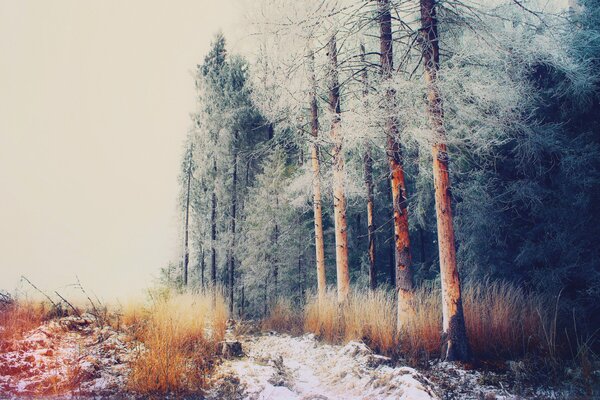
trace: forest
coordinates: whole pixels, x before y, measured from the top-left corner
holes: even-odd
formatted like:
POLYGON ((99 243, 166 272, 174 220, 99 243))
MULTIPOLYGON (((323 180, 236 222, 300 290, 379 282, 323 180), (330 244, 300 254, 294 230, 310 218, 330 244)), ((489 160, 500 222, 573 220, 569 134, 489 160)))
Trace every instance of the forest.
MULTIPOLYGON (((331 399, 594 398, 600 393, 600 109, 600 3, 596 0, 559 1, 491 0, 479 1, 437 0, 256 0, 249 5, 243 25, 253 47, 242 55, 231 52, 228 37, 216 31, 209 50, 193 68, 196 102, 181 153, 178 201, 179 256, 161 270, 159 288, 153 289, 152 306, 144 311, 121 310, 118 325, 137 327, 133 336, 151 350, 134 360, 128 388, 146 395, 174 393, 197 398, 331 399), (179 314, 193 343, 166 340, 173 332, 161 318, 179 314), (159 379, 168 347, 183 349, 179 369, 174 368, 159 379), (342 364, 361 366, 371 381, 345 373, 342 364), (305 371, 316 359, 333 373, 305 371), (208 335, 193 320, 213 323, 208 335), (390 381, 399 388, 373 384, 373 380, 390 381), (191 381, 190 367, 202 376, 191 381)), ((63 304, 65 315, 78 308, 63 304)))
MULTIPOLYGON (((231 316, 262 319, 281 306, 295 310, 329 301, 333 293, 341 305, 354 296, 369 296, 369 291, 393 293, 393 307, 375 313, 396 313, 396 326, 400 332, 420 308, 420 297, 439 291, 445 360, 465 360, 471 357, 465 323, 465 289, 478 305, 478 296, 508 296, 511 290, 528 301, 536 294, 557 305, 557 311, 580 331, 591 335, 599 325, 598 247, 593 243, 599 235, 598 56, 597 4, 584 2, 577 9, 550 11, 515 2, 486 2, 478 5, 449 1, 394 2, 384 1, 308 2, 265 1, 256 5, 250 26, 258 44, 254 60, 228 53, 226 37, 216 34, 209 52, 196 70, 198 109, 194 112, 181 163, 182 259, 164 270, 165 279, 182 288, 223 287, 231 316)), ((525 304, 515 304, 518 308, 497 318, 518 322, 525 304)))

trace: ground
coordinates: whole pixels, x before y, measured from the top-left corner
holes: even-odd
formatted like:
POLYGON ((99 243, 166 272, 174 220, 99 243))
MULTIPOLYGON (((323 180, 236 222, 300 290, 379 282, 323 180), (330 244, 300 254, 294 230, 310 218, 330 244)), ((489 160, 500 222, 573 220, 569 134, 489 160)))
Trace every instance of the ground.
POLYGON ((320 343, 310 334, 299 337, 291 337, 287 335, 269 334, 258 336, 247 336, 242 338, 242 346, 246 352, 246 357, 226 361, 221 365, 215 379, 212 398, 235 397, 255 400, 280 399, 320 399, 324 400, 359 399, 370 399, 427 400, 438 399, 431 383, 414 369, 407 367, 392 367, 388 358, 375 355, 363 343, 351 342, 343 346, 334 346, 320 343), (234 388, 232 382, 239 387, 234 388))
MULTIPOLYGON (((565 392, 556 392, 540 388, 530 388, 516 395, 504 376, 465 369, 446 363, 433 363, 419 371, 373 353, 364 343, 352 342, 345 345, 332 345, 321 342, 311 334, 294 337, 274 332, 243 334, 232 329, 227 332, 227 342, 240 341, 244 355, 224 357, 215 370, 206 396, 210 399, 289 400, 311 400, 396 399, 400 400, 503 399, 557 399, 568 398, 565 392)), ((72 398, 137 398, 134 394, 127 392, 126 383, 131 361, 143 346, 124 333, 102 324, 89 314, 79 317, 73 316, 49 321, 25 334, 20 340, 0 341, 0 399, 45 398, 59 399, 72 398)), ((199 394, 182 398, 202 398, 199 394)))
POLYGON ((124 389, 128 371, 128 366, 138 345, 121 332, 100 323, 91 315, 85 314, 81 317, 67 317, 50 321, 24 335, 23 339, 8 341, 0 341, 0 399, 11 398, 40 397, 47 398, 67 394, 82 396, 88 395, 109 396, 124 389))

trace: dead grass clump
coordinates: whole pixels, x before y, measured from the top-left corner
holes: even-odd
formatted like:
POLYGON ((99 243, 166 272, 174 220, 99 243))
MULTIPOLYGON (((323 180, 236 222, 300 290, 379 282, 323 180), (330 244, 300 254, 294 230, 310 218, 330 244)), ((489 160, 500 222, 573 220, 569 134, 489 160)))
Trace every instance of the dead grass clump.
POLYGON ((41 325, 43 321, 47 319, 50 309, 46 303, 22 300, 13 300, 10 302, 6 302, 0 309, 0 340, 6 340, 21 339, 25 333, 41 325))
POLYGON ((391 354, 396 352, 397 344, 395 337, 396 314, 394 296, 389 292, 381 289, 374 291, 356 291, 351 294, 346 304, 342 307, 342 311, 344 331, 344 341, 357 340, 362 340, 374 350, 386 354, 391 354))
POLYGON ((328 342, 335 343, 339 342, 342 338, 343 332, 342 320, 339 311, 339 305, 337 299, 337 292, 333 289, 328 289, 324 297, 320 303, 317 294, 313 294, 309 295, 306 303, 304 317, 304 325, 305 331, 312 333, 328 342))
POLYGON ((442 315, 441 302, 441 294, 440 289, 432 285, 424 285, 415 291, 413 302, 413 312, 408 320, 405 324, 406 329, 400 333, 398 339, 401 352, 413 360, 417 360, 428 359, 439 356, 441 345, 442 315))
POLYGON ((267 318, 262 321, 262 330, 270 330, 289 333, 295 335, 300 335, 303 331, 303 316, 301 311, 298 307, 293 305, 289 299, 279 298, 271 309, 267 318))
POLYGON ((129 388, 137 393, 146 394, 199 392, 203 390, 208 376, 212 369, 219 342, 224 339, 227 316, 225 301, 221 295, 212 293, 194 294, 178 294, 165 293, 155 298, 148 310, 133 313, 132 309, 127 312, 127 319, 132 318, 142 329, 139 334, 144 347, 133 364, 129 380, 129 388))
POLYGON ((467 285, 464 291, 464 303, 466 327, 472 350, 475 356, 481 359, 513 359, 521 357, 527 354, 546 352, 543 345, 544 326, 551 318, 549 302, 541 296, 527 292, 523 289, 506 282, 488 282, 478 285, 467 285))
MULTIPOLYGON (((413 302, 414 311, 402 332, 396 333, 396 305, 393 293, 383 290, 372 291, 364 290, 353 291, 344 306, 338 304, 335 290, 329 290, 320 305, 315 294, 309 297, 305 310, 304 329, 315 334, 328 342, 337 343, 353 340, 362 340, 376 351, 388 355, 401 354, 415 360, 430 359, 440 356, 442 324, 441 293, 436 285, 424 285, 416 290, 413 302)), ((463 293, 463 301, 467 332, 474 357, 485 360, 516 359, 531 354, 543 354, 551 350, 547 344, 549 333, 554 330, 549 303, 543 296, 534 294, 507 282, 486 281, 478 284, 466 284, 463 293)))
POLYGON ((335 343, 361 339, 376 351, 386 354, 396 351, 395 330, 395 308, 393 296, 384 290, 370 291, 353 291, 345 304, 339 305, 335 290, 330 289, 320 303, 317 295, 310 295, 305 309, 305 317, 304 326, 306 331, 311 332, 327 341, 335 343))

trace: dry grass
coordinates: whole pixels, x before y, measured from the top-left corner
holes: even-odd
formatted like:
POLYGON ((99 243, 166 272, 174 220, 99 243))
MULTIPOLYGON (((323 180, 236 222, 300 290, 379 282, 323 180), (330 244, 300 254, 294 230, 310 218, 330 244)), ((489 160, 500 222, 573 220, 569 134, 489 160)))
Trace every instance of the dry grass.
POLYGON ((338 304, 336 292, 329 289, 324 299, 320 305, 318 299, 315 295, 309 297, 305 311, 304 326, 305 330, 313 333, 329 342, 345 342, 353 340, 362 340, 375 350, 384 353, 389 353, 396 350, 395 331, 395 309, 393 296, 384 290, 370 291, 354 291, 349 297, 347 302, 342 307, 338 304))
MULTIPOLYGON (((413 359, 427 359, 438 357, 441 346, 441 294, 439 288, 432 286, 423 286, 416 291, 414 299, 414 312, 402 333, 396 332, 395 301, 392 295, 385 291, 354 291, 343 306, 338 305, 336 291, 330 290, 321 305, 315 296, 309 297, 304 316, 304 329, 317 335, 327 341, 337 343, 352 340, 362 340, 378 352, 393 356, 399 353, 413 359)), ((488 281, 476 285, 466 285, 463 295, 464 309, 467 331, 473 355, 479 359, 515 359, 530 354, 545 355, 554 349, 549 348, 548 332, 553 332, 556 328, 548 301, 542 296, 528 293, 523 289, 509 283, 488 281)), ((291 316, 277 318, 291 320, 291 316)))
POLYGON ((544 331, 552 318, 550 302, 539 295, 528 293, 523 289, 507 283, 495 282, 489 282, 484 285, 466 287, 464 298, 465 318, 467 327, 467 331, 474 354, 481 358, 516 358, 532 352, 545 352, 549 350, 544 344, 544 331))
POLYGON ((3 305, 0 309, 0 340, 6 340, 21 339, 25 333, 39 326, 48 317, 50 310, 46 303, 42 302, 26 301, 15 301, 3 305))
POLYGON ((227 321, 227 312, 224 298, 220 295, 211 293, 197 294, 175 294, 165 291, 154 295, 152 306, 140 310, 133 307, 123 311, 123 321, 136 327, 136 332, 145 347, 133 364, 129 381, 129 388, 135 392, 142 394, 178 393, 197 392, 204 388, 208 375, 212 369, 218 343, 223 340, 227 321))
POLYGON ((267 318, 263 320, 261 328, 264 330, 270 330, 298 335, 302 333, 303 318, 301 313, 297 312, 299 306, 294 306, 289 299, 279 298, 271 309, 267 318))

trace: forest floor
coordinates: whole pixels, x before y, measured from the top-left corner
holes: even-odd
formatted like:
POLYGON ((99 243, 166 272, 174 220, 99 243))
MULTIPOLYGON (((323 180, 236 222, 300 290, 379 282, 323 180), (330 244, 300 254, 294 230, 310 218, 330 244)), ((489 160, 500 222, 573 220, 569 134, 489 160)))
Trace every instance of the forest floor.
POLYGON ((421 371, 399 364, 386 357, 374 354, 364 343, 350 342, 345 345, 330 345, 317 340, 312 333, 297 337, 273 332, 268 333, 229 336, 229 340, 240 340, 244 353, 243 357, 224 360, 213 377, 212 390, 208 397, 212 399, 291 400, 326 400, 359 399, 372 400, 397 399, 401 400, 468 399, 561 399, 569 397, 565 391, 554 391, 550 388, 538 387, 521 388, 518 394, 511 390, 508 375, 462 368, 450 363, 431 363, 428 368, 421 371))
MULTIPOLYGON (((432 362, 428 368, 417 370, 373 353, 364 343, 352 342, 345 345, 332 345, 321 342, 312 333, 296 337, 273 332, 252 332, 234 334, 235 329, 230 329, 225 340, 241 342, 243 355, 239 357, 222 358, 212 376, 207 394, 208 399, 292 400, 383 399, 419 400, 474 399, 560 399, 570 397, 563 391, 554 392, 546 388, 532 386, 515 393, 504 375, 464 369, 451 364, 432 362)), ((0 342, 0 399, 45 398, 63 399, 70 398, 138 398, 127 390, 127 379, 131 364, 141 345, 126 334, 110 327, 98 324, 90 314, 79 317, 72 316, 46 322, 17 340, 0 342)), ((182 398, 204 398, 200 395, 182 398)))
POLYGON ((266 399, 330 399, 381 399, 424 400, 437 399, 433 386, 425 377, 412 368, 391 366, 388 358, 373 354, 363 343, 351 342, 343 346, 335 346, 319 343, 311 333, 300 337, 274 334, 244 336, 240 338, 245 353, 244 357, 223 361, 214 378, 212 398, 266 399))
POLYGON ((109 326, 100 324, 91 314, 84 314, 80 317, 74 316, 51 320, 26 333, 23 338, 0 341, 0 399, 43 398, 63 397, 84 396, 111 396, 123 390, 125 386, 130 364, 135 354, 135 348, 140 345, 129 338, 125 333, 115 330, 109 326))

